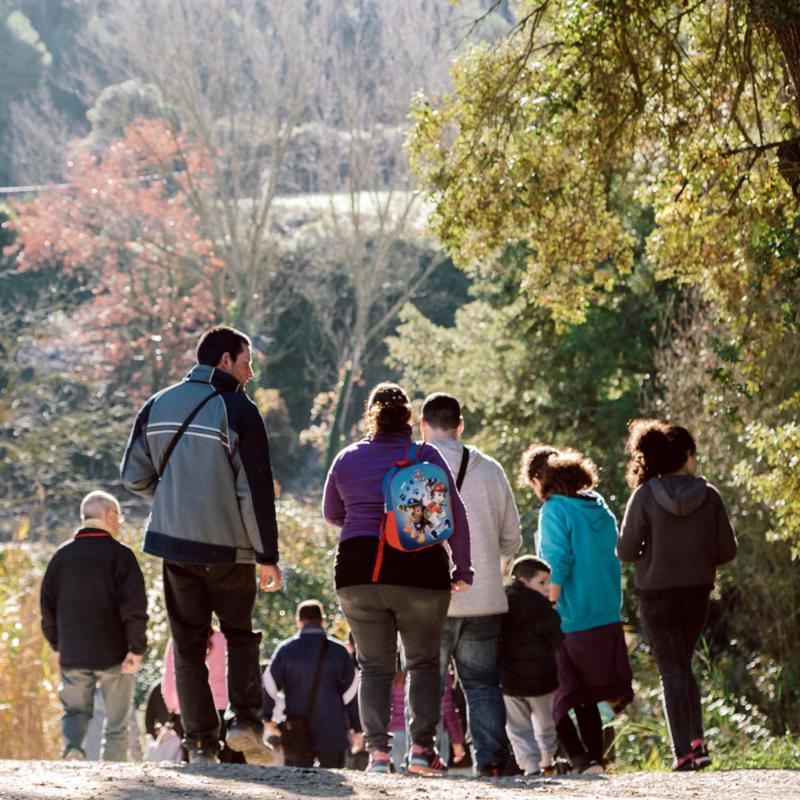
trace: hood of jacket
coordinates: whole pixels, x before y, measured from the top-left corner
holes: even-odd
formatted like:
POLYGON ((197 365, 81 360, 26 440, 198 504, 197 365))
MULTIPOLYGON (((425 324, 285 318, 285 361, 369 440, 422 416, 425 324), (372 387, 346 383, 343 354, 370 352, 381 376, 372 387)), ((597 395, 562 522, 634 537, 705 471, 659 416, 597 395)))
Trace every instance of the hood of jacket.
POLYGON ((592 491, 580 492, 577 496, 572 496, 557 494, 551 495, 548 501, 566 505, 571 511, 580 515, 585 525, 592 529, 604 529, 609 525, 608 516, 615 518, 604 499, 599 493, 592 491))
MULTIPOLYGON (((439 450, 449 465, 454 477, 457 477, 462 457, 464 445, 460 440, 446 439, 448 440, 438 440, 430 442, 439 450)), ((469 457, 467 467, 467 474, 478 468, 486 459, 476 446, 467 446, 469 453, 469 457)))
POLYGON ((676 516, 681 517, 687 516, 695 511, 704 503, 708 489, 706 479, 690 475, 672 475, 659 478, 652 478, 648 483, 656 501, 663 509, 676 516))

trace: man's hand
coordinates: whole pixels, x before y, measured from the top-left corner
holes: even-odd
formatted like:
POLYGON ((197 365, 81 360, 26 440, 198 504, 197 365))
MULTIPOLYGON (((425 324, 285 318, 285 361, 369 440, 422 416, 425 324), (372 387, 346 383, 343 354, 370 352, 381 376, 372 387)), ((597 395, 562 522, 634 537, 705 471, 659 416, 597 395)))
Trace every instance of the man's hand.
POLYGON ((262 590, 269 592, 279 591, 282 587, 282 575, 280 567, 276 564, 272 565, 260 565, 260 576, 259 583, 262 590))
POLYGON ((121 665, 121 670, 122 674, 135 674, 143 659, 143 655, 128 652, 125 657, 121 665))
POLYGON ((364 743, 364 737, 363 732, 357 732, 353 731, 351 734, 351 745, 350 749, 352 754, 355 754, 363 751, 365 746, 364 743))
POLYGON ((467 590, 471 587, 466 581, 460 580, 455 582, 451 583, 451 593, 462 592, 467 590))

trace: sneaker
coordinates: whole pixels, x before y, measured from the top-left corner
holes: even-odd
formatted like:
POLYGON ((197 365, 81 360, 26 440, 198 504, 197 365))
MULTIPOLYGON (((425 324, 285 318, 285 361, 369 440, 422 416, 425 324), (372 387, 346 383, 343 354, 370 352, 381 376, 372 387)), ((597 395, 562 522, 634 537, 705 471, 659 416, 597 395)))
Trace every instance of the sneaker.
POLYGON ((582 770, 581 768, 581 774, 604 774, 606 771, 604 764, 595 760, 591 760, 582 770))
POLYGON ((698 739, 691 742, 691 754, 693 762, 693 766, 695 770, 700 770, 708 767, 711 763, 711 759, 707 748, 703 739, 698 739))
POLYGON ((431 776, 442 776, 447 774, 447 768, 440 758, 438 753, 435 748, 427 749, 419 745, 412 745, 409 758, 408 772, 412 774, 431 776))
POLYGON ((211 740, 191 739, 184 740, 184 744, 189 764, 215 764, 219 763, 219 743, 211 740))
POLYGON ((671 769, 675 772, 692 771, 695 769, 694 760, 692 752, 691 752, 683 756, 676 758, 672 765, 671 769))
POLYGON ((543 766, 541 770, 543 776, 553 776, 558 774, 558 767, 554 764, 552 765, 543 766))
POLYGON ((82 761, 86 759, 85 753, 81 748, 73 746, 66 747, 61 757, 65 760, 76 761, 82 761))
POLYGON ((502 777, 505 773, 505 769, 506 765, 503 763, 491 763, 484 766, 479 769, 479 777, 489 778, 502 777))
POLYGON ((531 778, 537 778, 542 777, 544 773, 540 770, 526 770, 524 773, 524 777, 531 778))
POLYGON ((226 739, 226 744, 229 749, 243 753, 247 764, 257 764, 265 766, 271 766, 276 764, 277 760, 275 753, 263 740, 263 732, 257 729, 256 725, 239 720, 234 720, 228 727, 226 739))
POLYGON ((374 750, 369 753, 369 761, 365 771, 369 773, 386 774, 390 773, 391 763, 391 758, 389 752, 380 750, 374 750))

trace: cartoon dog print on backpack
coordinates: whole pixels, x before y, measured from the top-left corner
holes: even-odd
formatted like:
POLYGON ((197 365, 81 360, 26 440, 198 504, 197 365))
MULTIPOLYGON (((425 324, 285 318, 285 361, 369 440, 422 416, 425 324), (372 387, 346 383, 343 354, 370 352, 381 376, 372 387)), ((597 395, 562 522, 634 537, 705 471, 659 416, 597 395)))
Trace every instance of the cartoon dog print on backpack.
POLYGON ((431 533, 434 538, 438 538, 450 529, 451 524, 446 505, 447 495, 447 489, 446 485, 439 481, 430 480, 427 485, 426 500, 425 504, 427 515, 432 529, 431 533))

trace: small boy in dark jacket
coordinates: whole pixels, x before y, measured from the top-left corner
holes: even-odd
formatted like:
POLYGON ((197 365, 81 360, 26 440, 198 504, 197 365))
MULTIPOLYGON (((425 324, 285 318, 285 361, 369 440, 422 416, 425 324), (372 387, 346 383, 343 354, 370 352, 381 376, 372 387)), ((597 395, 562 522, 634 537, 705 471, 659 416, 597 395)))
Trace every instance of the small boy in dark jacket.
POLYGON ((551 568, 544 560, 531 556, 524 556, 515 561, 512 570, 513 583, 506 590, 510 609, 503 619, 500 647, 500 664, 502 688, 507 717, 506 729, 519 767, 529 776, 551 772, 557 745, 556 728, 553 715, 555 691, 558 685, 555 652, 562 642, 561 619, 548 598, 551 568))

